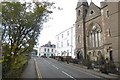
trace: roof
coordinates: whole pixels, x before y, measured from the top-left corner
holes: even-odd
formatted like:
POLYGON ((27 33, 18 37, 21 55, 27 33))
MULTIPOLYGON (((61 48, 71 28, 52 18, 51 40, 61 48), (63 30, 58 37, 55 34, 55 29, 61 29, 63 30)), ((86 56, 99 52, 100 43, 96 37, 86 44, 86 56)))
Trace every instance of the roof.
POLYGON ((56 48, 56 45, 52 44, 46 44, 40 47, 47 47, 56 48))
POLYGON ((82 5, 88 6, 88 4, 87 0, 78 0, 77 6, 76 9, 82 5))

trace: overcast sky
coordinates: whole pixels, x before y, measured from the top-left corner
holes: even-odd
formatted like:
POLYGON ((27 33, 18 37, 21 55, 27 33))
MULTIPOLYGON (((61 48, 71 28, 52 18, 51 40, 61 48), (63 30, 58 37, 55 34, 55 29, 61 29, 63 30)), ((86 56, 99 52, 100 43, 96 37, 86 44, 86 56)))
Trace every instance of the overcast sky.
MULTIPOLYGON (((70 27, 73 27, 71 26, 75 23, 76 17, 76 12, 75 10, 78 0, 51 0, 53 1, 57 4, 54 5, 59 6, 64 9, 62 10, 54 10, 52 15, 50 16, 54 19, 49 21, 48 21, 44 27, 44 28, 41 33, 39 40, 39 44, 40 46, 45 44, 49 41, 50 41, 55 44, 56 44, 55 36, 66 29, 70 27)), ((95 4, 99 6, 101 5, 99 3, 104 0, 92 0, 95 4)), ((90 2, 92 1, 91 0, 87 0, 90 4, 90 2)))

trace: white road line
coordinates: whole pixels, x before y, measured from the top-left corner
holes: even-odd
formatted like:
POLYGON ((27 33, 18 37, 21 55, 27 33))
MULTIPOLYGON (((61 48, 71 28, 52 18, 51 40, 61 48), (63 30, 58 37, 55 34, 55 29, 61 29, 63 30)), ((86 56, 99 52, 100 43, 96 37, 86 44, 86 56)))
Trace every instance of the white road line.
POLYGON ((63 71, 61 72, 73 79, 76 80, 76 79, 67 73, 63 71))
POLYGON ((60 69, 54 65, 51 65, 57 69, 60 69))
POLYGON ((49 64, 51 63, 46 60, 45 61, 49 64))
POLYGON ((51 63, 47 61, 49 65, 51 63))
MULTIPOLYGON (((85 71, 77 69, 79 68, 77 67, 72 65, 73 67, 72 68, 76 70, 84 73, 95 77, 97 78, 101 78, 101 77, 94 75, 90 73, 87 73, 85 69, 85 71)), ((68 65, 68 67, 69 67, 69 66, 68 65)))

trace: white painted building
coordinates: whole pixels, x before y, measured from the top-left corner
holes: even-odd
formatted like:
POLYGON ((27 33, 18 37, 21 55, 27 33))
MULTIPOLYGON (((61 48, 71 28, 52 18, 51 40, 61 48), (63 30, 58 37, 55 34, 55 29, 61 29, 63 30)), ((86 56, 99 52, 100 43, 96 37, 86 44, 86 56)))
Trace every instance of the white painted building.
POLYGON ((74 52, 75 48, 75 29, 74 24, 73 26, 65 30, 57 35, 56 36, 56 41, 57 45, 56 48, 57 50, 56 55, 59 56, 72 56, 70 57, 75 58, 74 52))
POLYGON ((39 56, 47 56, 48 57, 55 56, 56 50, 56 45, 52 44, 51 44, 50 40, 48 43, 44 45, 39 48, 39 56))

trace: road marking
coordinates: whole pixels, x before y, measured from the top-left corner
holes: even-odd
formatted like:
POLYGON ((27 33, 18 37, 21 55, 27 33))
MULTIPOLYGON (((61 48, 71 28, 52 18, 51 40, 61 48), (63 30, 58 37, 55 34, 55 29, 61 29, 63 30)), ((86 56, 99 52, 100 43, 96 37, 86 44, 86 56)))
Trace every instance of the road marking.
POLYGON ((76 79, 67 73, 63 71, 61 72, 63 73, 69 77, 75 80, 76 80, 76 79))
MULTIPOLYGON (((84 73, 95 77, 97 78, 101 78, 101 77, 94 75, 90 73, 87 73, 86 70, 81 70, 83 69, 79 70, 78 67, 72 65, 70 66, 74 66, 72 68, 76 70, 84 73)), ((70 67, 70 68, 72 67, 68 66, 66 67, 70 67)))
POLYGON ((51 63, 47 61, 49 64, 51 63))
POLYGON ((51 65, 57 69, 60 69, 54 65, 51 65))
POLYGON ((38 65, 36 59, 34 57, 35 65, 36 69, 38 78, 40 80, 40 78, 42 78, 40 71, 38 67, 38 65))
POLYGON ((51 63, 46 60, 45 61, 49 64, 51 63))

